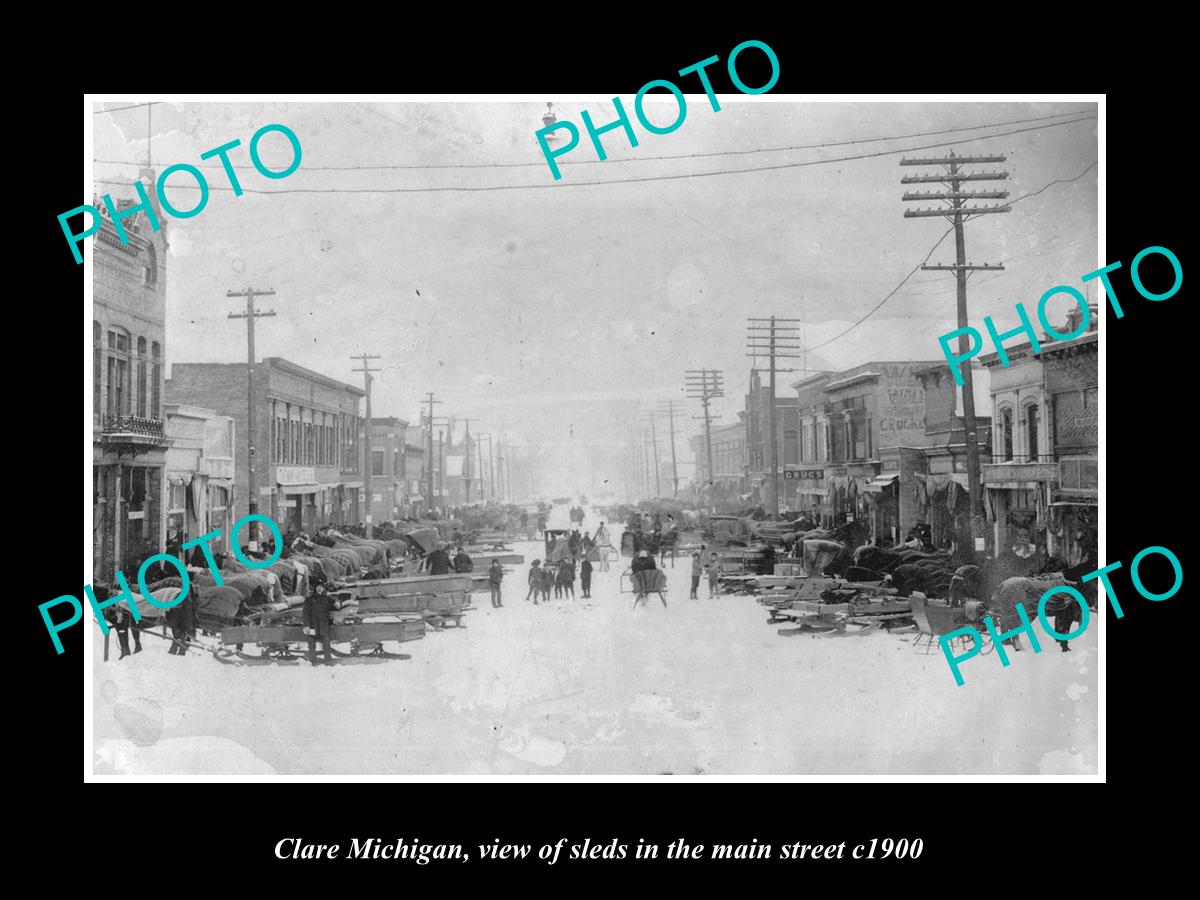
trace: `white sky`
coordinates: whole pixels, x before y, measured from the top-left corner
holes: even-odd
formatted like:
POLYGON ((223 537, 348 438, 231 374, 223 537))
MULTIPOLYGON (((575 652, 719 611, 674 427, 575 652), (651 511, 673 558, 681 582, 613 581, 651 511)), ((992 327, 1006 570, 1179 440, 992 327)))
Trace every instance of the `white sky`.
MULTIPOLYGON (((195 218, 168 220, 167 361, 245 361, 245 327, 225 291, 252 286, 277 291, 260 305, 278 312, 255 331, 259 357, 279 356, 359 386, 350 354, 381 354, 372 412, 417 420, 418 400, 431 389, 444 401, 437 414, 474 417, 507 442, 579 451, 547 484, 586 490, 613 471, 639 410, 681 393, 684 369, 723 368, 728 398, 713 405, 732 423, 748 381, 744 317, 775 315, 803 318, 808 346, 833 338, 874 306, 923 258, 948 225, 941 218, 903 219, 902 192, 900 154, 757 172, 646 183, 567 187, 567 183, 754 168, 943 143, 908 155, 1007 153, 1007 168, 1010 181, 979 183, 980 189, 1008 188, 1013 198, 1078 174, 1097 159, 1096 120, 1051 127, 1039 122, 992 127, 990 132, 1025 132, 964 143, 978 131, 773 153, 657 160, 648 157, 863 140, 1096 109, 1091 103, 800 103, 721 96, 722 111, 713 113, 704 95, 688 96, 688 118, 672 135, 650 135, 634 121, 640 144, 631 150, 620 130, 603 135, 611 159, 600 164, 587 140, 561 160, 564 179, 551 188, 470 192, 233 194, 216 190, 195 218)), ((554 184, 534 137, 546 105, 535 102, 368 103, 171 103, 152 106, 153 160, 158 171, 239 137, 234 164, 249 167, 248 140, 261 125, 280 122, 296 132, 304 148, 300 169, 275 182, 249 168, 237 170, 243 188, 260 190, 413 188, 554 184), (319 170, 329 166, 449 166, 469 163, 535 163, 524 167, 319 170)), ((967 256, 973 262, 1005 260, 1007 272, 976 274, 968 291, 973 325, 992 313, 1000 326, 1015 326, 1014 302, 1033 310, 1043 291, 1097 268, 1097 168, 1072 183, 1055 185, 1003 215, 984 216, 967 226, 967 256)), ((807 358, 810 366, 843 369, 874 359, 939 359, 937 336, 956 327, 951 273, 920 272, 866 323, 807 358)), ((96 159, 144 161, 148 126, 145 108, 95 115, 96 159)), ((599 124, 613 120, 611 103, 555 100, 555 113, 580 125, 582 108, 599 124)), ((264 161, 279 169, 289 158, 286 140, 273 134, 262 144, 264 161)), ((137 167, 97 162, 96 178, 129 183, 137 167)), ((647 105, 651 121, 666 123, 674 116, 674 102, 647 105)), ((182 187, 167 196, 186 209, 197 192, 182 187)), ((954 262, 951 235, 929 261, 954 262)), ((689 459, 685 432, 697 425, 687 418, 679 431, 680 458, 689 459)), ((228 186, 220 169, 203 169, 214 187, 228 186)), ((1050 321, 1062 321, 1068 301, 1060 298, 1050 321)), ((100 183, 97 192, 126 193, 117 185, 100 183)))

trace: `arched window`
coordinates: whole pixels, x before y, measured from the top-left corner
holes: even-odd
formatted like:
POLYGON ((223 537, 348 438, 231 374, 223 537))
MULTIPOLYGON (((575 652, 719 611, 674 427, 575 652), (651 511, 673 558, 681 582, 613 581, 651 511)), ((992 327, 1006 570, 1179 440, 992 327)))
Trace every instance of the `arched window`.
POLYGON ((1037 404, 1030 404, 1026 409, 1027 462, 1034 462, 1038 461, 1038 417, 1039 409, 1037 404))
POLYGON ((145 337, 139 337, 137 341, 137 367, 136 382, 137 388, 136 415, 143 417, 147 416, 147 343, 145 337))
POLYGON ((162 381, 161 348, 159 343, 155 340, 152 344, 151 354, 152 358, 151 395, 150 418, 161 419, 161 385, 162 381))
POLYGON ((99 416, 103 408, 102 403, 103 357, 103 328, 99 322, 93 321, 93 414, 99 416))
POLYGON ((1003 461, 1010 462, 1013 460, 1013 417, 1011 409, 1006 408, 1001 412, 1000 433, 1000 450, 1002 454, 1003 461))

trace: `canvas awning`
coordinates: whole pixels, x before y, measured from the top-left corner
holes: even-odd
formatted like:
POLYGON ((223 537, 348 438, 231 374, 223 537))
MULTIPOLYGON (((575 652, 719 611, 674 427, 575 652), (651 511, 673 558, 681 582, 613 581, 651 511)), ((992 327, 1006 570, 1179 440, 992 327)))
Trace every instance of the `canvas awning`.
POLYGON ((314 493, 322 486, 314 483, 309 484, 285 485, 279 485, 280 492, 285 495, 300 495, 314 493))
POLYGON ((874 478, 864 486, 864 491, 877 493, 891 488, 896 482, 899 477, 897 473, 878 476, 874 478))

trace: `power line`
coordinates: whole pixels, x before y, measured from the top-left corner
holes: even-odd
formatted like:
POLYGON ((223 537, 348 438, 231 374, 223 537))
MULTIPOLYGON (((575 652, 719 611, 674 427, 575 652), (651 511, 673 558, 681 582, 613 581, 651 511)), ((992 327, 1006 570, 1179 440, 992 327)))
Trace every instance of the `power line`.
MULTIPOLYGON (((836 341, 855 328, 872 315, 897 293, 919 268, 925 264, 945 238, 955 229, 952 225, 939 239, 933 246, 922 261, 915 267, 871 310, 851 326, 836 336, 822 343, 805 349, 810 351, 820 349, 836 341)), ((1094 161, 1078 175, 1070 179, 1052 181, 1038 190, 1014 199, 1009 205, 1040 193, 1054 184, 1071 182, 1076 181, 1098 164, 1094 161)))
MULTIPOLYGON (((572 165, 654 161, 748 155, 754 154, 816 149, 930 136, 1045 121, 1086 114, 1086 110, 1039 117, 1018 119, 984 124, 877 137, 851 139, 811 144, 741 150, 728 150, 681 154, 667 154, 656 156, 610 157, 606 160, 563 160, 559 165, 572 165)), ((526 162, 423 164, 376 164, 337 166, 305 166, 303 171, 351 171, 512 168, 541 167, 545 165, 544 161, 526 162)), ((140 166, 137 162, 95 158, 94 162, 131 166, 140 166)), ((197 168, 218 169, 225 168, 220 164, 198 164, 197 168)), ((234 165, 235 170, 253 171, 254 166, 234 165)))
MULTIPOLYGON (((93 111, 93 115, 95 115, 131 109, 142 108, 160 103, 157 101, 149 102, 93 111)), ((132 166, 137 164, 131 163, 132 166)))
MULTIPOLYGON (((387 194, 500 191, 533 189, 537 190, 654 182, 741 174, 799 168, 893 155, 991 139, 1097 119, 1096 115, 1082 118, 950 141, 942 141, 931 144, 845 156, 836 158, 794 162, 732 170, 725 170, 582 182, 549 182, 536 184, 391 188, 298 188, 267 191, 243 188, 242 193, 263 195, 340 193, 351 194, 387 194)), ((123 185, 129 182, 99 179, 97 183, 123 185)), ((174 186, 181 189, 199 190, 199 185, 181 184, 174 186)), ((233 188, 209 185, 209 190, 231 192, 233 188)))

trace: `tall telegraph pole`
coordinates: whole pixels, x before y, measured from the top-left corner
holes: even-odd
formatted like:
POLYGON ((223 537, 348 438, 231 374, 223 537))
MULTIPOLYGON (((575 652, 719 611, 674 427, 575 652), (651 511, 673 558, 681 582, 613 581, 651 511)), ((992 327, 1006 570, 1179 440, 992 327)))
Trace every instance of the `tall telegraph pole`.
POLYGON ((669 428, 672 466, 673 498, 678 499, 678 485, 679 481, 675 439, 676 435, 675 424, 676 402, 674 399, 661 402, 658 410, 667 414, 669 422, 669 428))
POLYGON ((378 372, 382 370, 369 368, 368 361, 382 357, 365 353, 349 358, 361 360, 362 368, 351 370, 363 373, 365 389, 365 433, 363 442, 363 471, 366 501, 365 519, 366 537, 370 539, 373 535, 373 518, 371 513, 372 493, 371 441, 372 427, 371 396, 372 372, 378 372))
MULTIPOLYGON (((1009 172, 1003 171, 969 173, 962 170, 962 165, 1001 163, 1007 161, 1004 155, 972 156, 957 156, 952 151, 945 157, 901 159, 900 166, 942 166, 945 170, 940 174, 904 176, 901 184, 935 183, 949 186, 948 190, 903 193, 903 201, 943 201, 949 205, 925 209, 905 209, 904 218, 943 216, 952 223, 955 232, 956 262, 952 265, 922 265, 923 270, 954 271, 957 284, 957 316, 959 330, 968 328, 966 284, 969 274, 974 271, 1003 271, 1003 265, 971 265, 965 259, 964 216, 1011 212, 1011 204, 999 203, 988 206, 965 206, 964 200, 1006 200, 1010 193, 1004 190, 961 190, 962 182, 1007 180, 1009 172)), ((960 366, 964 383, 962 390, 967 459, 968 489, 971 508, 973 537, 979 538, 984 510, 979 466, 972 367, 968 361, 966 367, 960 366)), ((968 335, 964 330, 959 337, 959 354, 965 357, 970 353, 968 335)))
MULTIPOLYGON (((263 291, 248 287, 243 291, 227 291, 227 298, 245 297, 247 310, 243 313, 228 313, 228 319, 247 319, 247 441, 248 489, 247 508, 248 514, 258 514, 258 493, 255 463, 255 433, 254 375, 255 363, 254 326, 255 318, 276 316, 274 310, 256 311, 254 307, 255 297, 275 296, 273 289, 263 291)), ((249 524, 248 541, 257 541, 258 523, 252 520, 249 524)), ((234 535, 229 540, 236 541, 238 536, 234 535)))
POLYGON ((427 435, 426 473, 427 479, 426 487, 427 501, 427 515, 432 513, 434 506, 433 499, 434 495, 433 466, 434 459, 433 452, 433 437, 434 423, 433 406, 444 402, 434 400, 434 392, 427 392, 427 401, 423 401, 428 405, 428 412, 426 417, 427 435))
POLYGON ((660 459, 657 442, 656 415, 656 411, 652 409, 645 415, 646 421, 650 422, 650 437, 653 456, 650 466, 653 472, 654 481, 655 497, 662 497, 660 471, 660 459))
POLYGON ((704 416, 692 418, 703 418, 705 423, 706 457, 710 500, 715 480, 712 451, 711 422, 715 417, 711 414, 710 403, 712 399, 723 397, 723 375, 721 370, 686 370, 685 375, 685 384, 689 399, 700 399, 704 416))
POLYGON ((749 318, 747 329, 747 356, 755 358, 765 355, 769 361, 768 411, 769 415, 769 464, 770 472, 767 505, 767 512, 774 517, 779 515, 778 476, 779 472, 776 385, 777 358, 800 358, 800 352, 798 319, 786 319, 773 316, 769 318, 749 318))
POLYGON ((476 418, 465 418, 465 439, 463 468, 466 503, 469 505, 472 501, 471 492, 472 472, 471 459, 471 437, 469 427, 472 422, 479 422, 480 420, 476 418))

